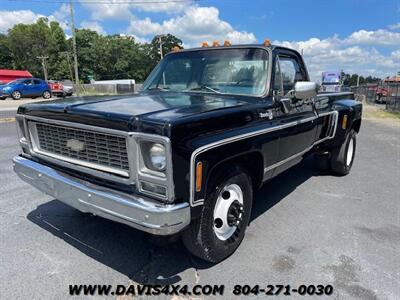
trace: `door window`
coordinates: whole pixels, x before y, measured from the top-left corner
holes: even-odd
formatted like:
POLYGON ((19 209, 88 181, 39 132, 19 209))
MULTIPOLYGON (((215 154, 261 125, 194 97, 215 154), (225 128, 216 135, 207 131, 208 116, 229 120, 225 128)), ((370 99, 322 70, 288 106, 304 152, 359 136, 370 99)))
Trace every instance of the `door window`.
POLYGON ((297 81, 304 81, 305 79, 301 71, 298 63, 296 59, 289 57, 279 57, 279 61, 280 69, 282 80, 284 94, 287 94, 289 91, 294 89, 294 86, 297 81))
POLYGON ((35 85, 39 85, 43 83, 39 80, 35 79, 34 82, 35 85))
POLYGON ((279 60, 277 57, 275 65, 274 79, 274 83, 273 90, 277 92, 280 96, 281 95, 283 94, 282 89, 282 80, 281 73, 280 69, 279 60))

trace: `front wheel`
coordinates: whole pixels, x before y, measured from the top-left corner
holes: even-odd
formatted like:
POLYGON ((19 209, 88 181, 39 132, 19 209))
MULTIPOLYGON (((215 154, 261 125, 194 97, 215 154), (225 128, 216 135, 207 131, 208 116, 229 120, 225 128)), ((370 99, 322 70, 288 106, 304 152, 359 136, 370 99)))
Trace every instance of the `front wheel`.
POLYGON ((43 96, 44 99, 50 99, 51 97, 51 93, 48 91, 44 91, 42 96, 43 96))
POLYGON ((15 91, 11 93, 13 94, 11 95, 14 100, 18 100, 21 99, 21 93, 19 91, 15 91))
POLYGON ((252 183, 250 177, 240 169, 236 168, 227 172, 211 187, 209 195, 205 199, 201 214, 199 218, 193 221, 191 225, 183 232, 183 241, 188 250, 196 256, 204 260, 215 263, 219 262, 229 256, 237 249, 244 237, 245 231, 248 225, 250 219, 253 193, 252 188, 252 183))
POLYGON ((347 175, 350 171, 352 167, 354 159, 356 147, 356 132, 352 129, 347 135, 345 140, 343 144, 339 147, 333 150, 331 154, 331 158, 330 162, 331 168, 334 173, 338 175, 347 175))

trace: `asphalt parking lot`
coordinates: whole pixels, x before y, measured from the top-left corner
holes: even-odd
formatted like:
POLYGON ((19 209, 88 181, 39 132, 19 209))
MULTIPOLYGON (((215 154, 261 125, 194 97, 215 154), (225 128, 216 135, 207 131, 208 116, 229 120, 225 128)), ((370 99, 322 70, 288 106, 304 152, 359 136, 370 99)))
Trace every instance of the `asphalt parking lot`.
MULTIPOLYGON (((149 283, 168 284, 226 284, 225 299, 235 299, 230 292, 235 284, 261 285, 280 284, 296 286, 302 284, 332 284, 335 292, 329 299, 400 299, 400 129, 398 125, 382 122, 364 121, 357 142, 356 156, 352 173, 345 177, 322 175, 315 171, 312 159, 308 159, 266 184, 255 196, 254 210, 251 223, 244 241, 236 253, 221 263, 215 265, 207 264, 190 256, 179 241, 163 247, 157 246, 144 234, 127 226, 84 214, 46 196, 18 179, 12 171, 11 158, 19 152, 15 131, 15 122, 9 121, 0 122, 0 291, 2 299, 61 299, 68 298, 68 284, 145 284, 149 283)), ((0 119, 12 118, 13 112, 0 112, 0 119)), ((291 297, 281 296, 285 300, 291 297)))

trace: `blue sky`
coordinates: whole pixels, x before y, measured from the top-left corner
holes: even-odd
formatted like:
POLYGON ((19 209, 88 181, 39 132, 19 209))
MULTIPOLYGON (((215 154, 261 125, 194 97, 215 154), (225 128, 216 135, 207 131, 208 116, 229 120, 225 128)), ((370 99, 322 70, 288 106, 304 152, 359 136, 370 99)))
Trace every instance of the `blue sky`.
MULTIPOLYGON (((197 1, 181 0, 174 2, 166 0, 72 0, 75 2, 76 26, 90 28, 104 34, 125 34, 135 36, 138 41, 145 42, 150 40, 154 35, 162 33, 171 33, 182 39, 186 47, 197 46, 203 41, 208 41, 229 39, 235 43, 247 43, 262 42, 266 37, 276 43, 303 50, 312 78, 316 80, 324 69, 342 69, 346 72, 357 72, 362 74, 383 77, 395 74, 400 71, 400 1, 390 0, 357 0, 318 1, 304 0, 300 1, 284 0, 201 0, 197 1)), ((45 16, 60 22, 69 36, 69 26, 68 4, 40 0, 22 1, 0 0, 0 31, 4 32, 16 22, 32 23, 40 16, 45 16)))

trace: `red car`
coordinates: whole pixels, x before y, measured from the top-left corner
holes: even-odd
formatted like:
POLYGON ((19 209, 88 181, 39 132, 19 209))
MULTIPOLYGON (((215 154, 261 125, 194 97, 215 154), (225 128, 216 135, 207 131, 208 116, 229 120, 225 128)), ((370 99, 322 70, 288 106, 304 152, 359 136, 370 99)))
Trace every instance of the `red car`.
POLYGON ((52 95, 58 97, 66 97, 66 93, 63 88, 63 86, 60 82, 52 80, 49 80, 48 83, 51 89, 52 95))

